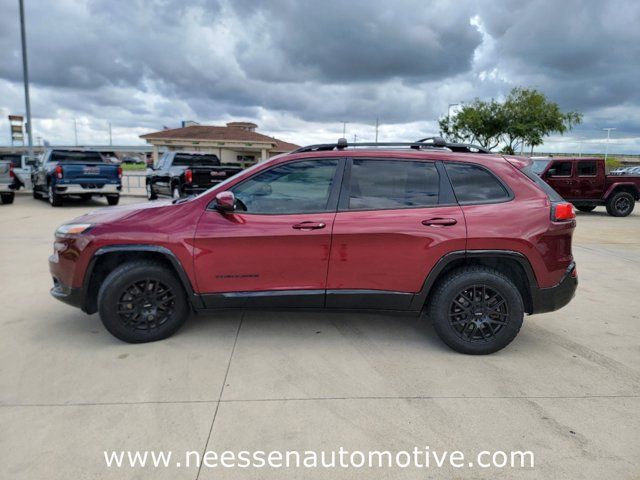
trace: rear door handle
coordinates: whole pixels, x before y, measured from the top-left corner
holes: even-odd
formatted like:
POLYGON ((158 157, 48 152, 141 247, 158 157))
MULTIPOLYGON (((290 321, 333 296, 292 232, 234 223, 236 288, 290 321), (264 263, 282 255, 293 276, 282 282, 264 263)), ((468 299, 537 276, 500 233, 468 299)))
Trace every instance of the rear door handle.
POLYGON ((305 221, 307 222, 302 222, 298 224, 293 225, 292 229, 293 228, 299 230, 310 230, 321 229, 325 228, 326 224, 321 222, 317 222, 305 221))
POLYGON ((422 224, 426 226, 451 226, 456 224, 457 222, 455 219, 451 218, 444 218, 437 217, 426 220, 422 220, 422 224))

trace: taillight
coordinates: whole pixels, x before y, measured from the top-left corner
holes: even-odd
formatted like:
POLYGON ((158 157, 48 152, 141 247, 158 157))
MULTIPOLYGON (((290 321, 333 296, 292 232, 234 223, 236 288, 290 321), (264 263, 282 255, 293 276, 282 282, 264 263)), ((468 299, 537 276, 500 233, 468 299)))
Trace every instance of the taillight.
POLYGON ((61 179, 63 178, 63 169, 61 165, 57 165, 55 169, 56 178, 61 179))
POLYGON ((560 203, 554 203, 552 206, 552 221, 564 221, 573 219, 576 217, 574 209, 572 204, 567 202, 560 203))
POLYGON ((117 169, 117 174, 119 179, 121 179, 123 174, 123 170, 121 166, 118 166, 117 169))
POLYGON ((15 176, 15 174, 13 170, 13 165, 10 165, 9 170, 9 176, 10 178, 14 178, 15 176))
POLYGON ((190 169, 186 169, 185 172, 185 182, 189 184, 191 184, 193 180, 193 174, 191 170, 190 169))

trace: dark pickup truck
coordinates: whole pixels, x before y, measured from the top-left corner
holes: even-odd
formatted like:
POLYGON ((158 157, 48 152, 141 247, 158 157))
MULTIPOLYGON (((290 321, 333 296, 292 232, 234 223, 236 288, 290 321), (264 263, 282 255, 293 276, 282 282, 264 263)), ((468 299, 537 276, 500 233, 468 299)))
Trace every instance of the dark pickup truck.
POLYGON ((62 206, 64 197, 73 196, 79 196, 84 199, 90 199, 93 195, 106 196, 109 205, 118 205, 121 188, 122 176, 122 168, 117 165, 107 163, 100 153, 93 151, 49 149, 45 152, 40 162, 33 170, 31 174, 34 198, 47 198, 53 207, 62 206))
POLYGON ((589 212, 601 205, 606 206, 607 211, 611 216, 622 217, 627 216, 632 213, 636 201, 640 199, 640 175, 606 175, 604 158, 578 158, 556 157, 556 158, 533 159, 533 170, 566 200, 574 204, 577 209, 584 212, 589 212))
POLYGON ((177 152, 173 151, 164 153, 155 166, 148 171, 146 181, 147 196, 149 200, 154 200, 160 195, 169 196, 175 199, 190 195, 201 193, 243 170, 240 166, 232 165, 222 165, 217 155, 191 152, 177 152))

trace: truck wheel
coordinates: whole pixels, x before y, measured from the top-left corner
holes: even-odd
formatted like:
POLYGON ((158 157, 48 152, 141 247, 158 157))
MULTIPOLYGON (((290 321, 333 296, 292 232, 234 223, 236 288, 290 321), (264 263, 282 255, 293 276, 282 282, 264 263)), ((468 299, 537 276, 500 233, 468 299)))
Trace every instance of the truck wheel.
POLYGON ((63 202, 62 196, 58 195, 59 194, 54 193, 53 187, 50 183, 48 186, 48 199, 51 206, 56 207, 62 206, 63 202))
POLYGON ((147 183, 146 188, 147 192, 147 196, 148 200, 155 200, 157 199, 157 195, 153 189, 151 184, 147 183))
POLYGON ((119 195, 109 195, 105 198, 107 198, 108 205, 113 206, 117 205, 119 202, 119 195))
POLYGON ((34 199, 41 199, 41 195, 40 194, 37 190, 36 186, 34 184, 32 190, 32 195, 34 199))
POLYGON ((124 263, 112 271, 103 282, 98 293, 98 309, 102 321, 106 329, 117 338, 129 343, 139 343, 157 341, 171 336, 184 324, 189 314, 189 305, 182 285, 173 272, 158 262, 141 260, 124 263))
POLYGON ((632 213, 635 205, 635 199, 633 195, 625 191, 618 191, 609 197, 607 201, 606 208, 609 215, 617 217, 625 217, 632 213))
POLYGON ((172 198, 175 199, 179 199, 181 198, 181 194, 179 186, 178 187, 177 185, 173 187, 172 192, 172 198))
POLYGON ((448 275, 438 286, 428 302, 428 316, 431 320, 438 335, 449 347, 461 353, 478 355, 493 353, 505 347, 516 337, 523 323, 524 310, 522 298, 517 288, 511 280, 498 271, 485 267, 467 267, 455 271, 448 275))
POLYGON ((589 212, 593 211, 596 207, 594 206, 576 206, 576 209, 582 212, 589 212))
POLYGON ((14 198, 15 194, 13 193, 2 193, 4 194, 0 194, 0 197, 3 204, 11 204, 14 202, 14 198))

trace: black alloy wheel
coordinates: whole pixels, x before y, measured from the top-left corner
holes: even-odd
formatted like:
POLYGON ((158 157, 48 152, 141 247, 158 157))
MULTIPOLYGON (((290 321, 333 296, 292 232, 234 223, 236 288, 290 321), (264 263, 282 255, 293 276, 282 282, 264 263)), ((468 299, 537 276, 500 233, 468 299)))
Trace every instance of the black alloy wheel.
POLYGON ((509 310, 505 299, 499 292, 484 284, 470 286, 461 291, 454 297, 449 309, 449 323, 462 339, 469 342, 487 342, 495 340, 496 336, 509 320, 509 310))

